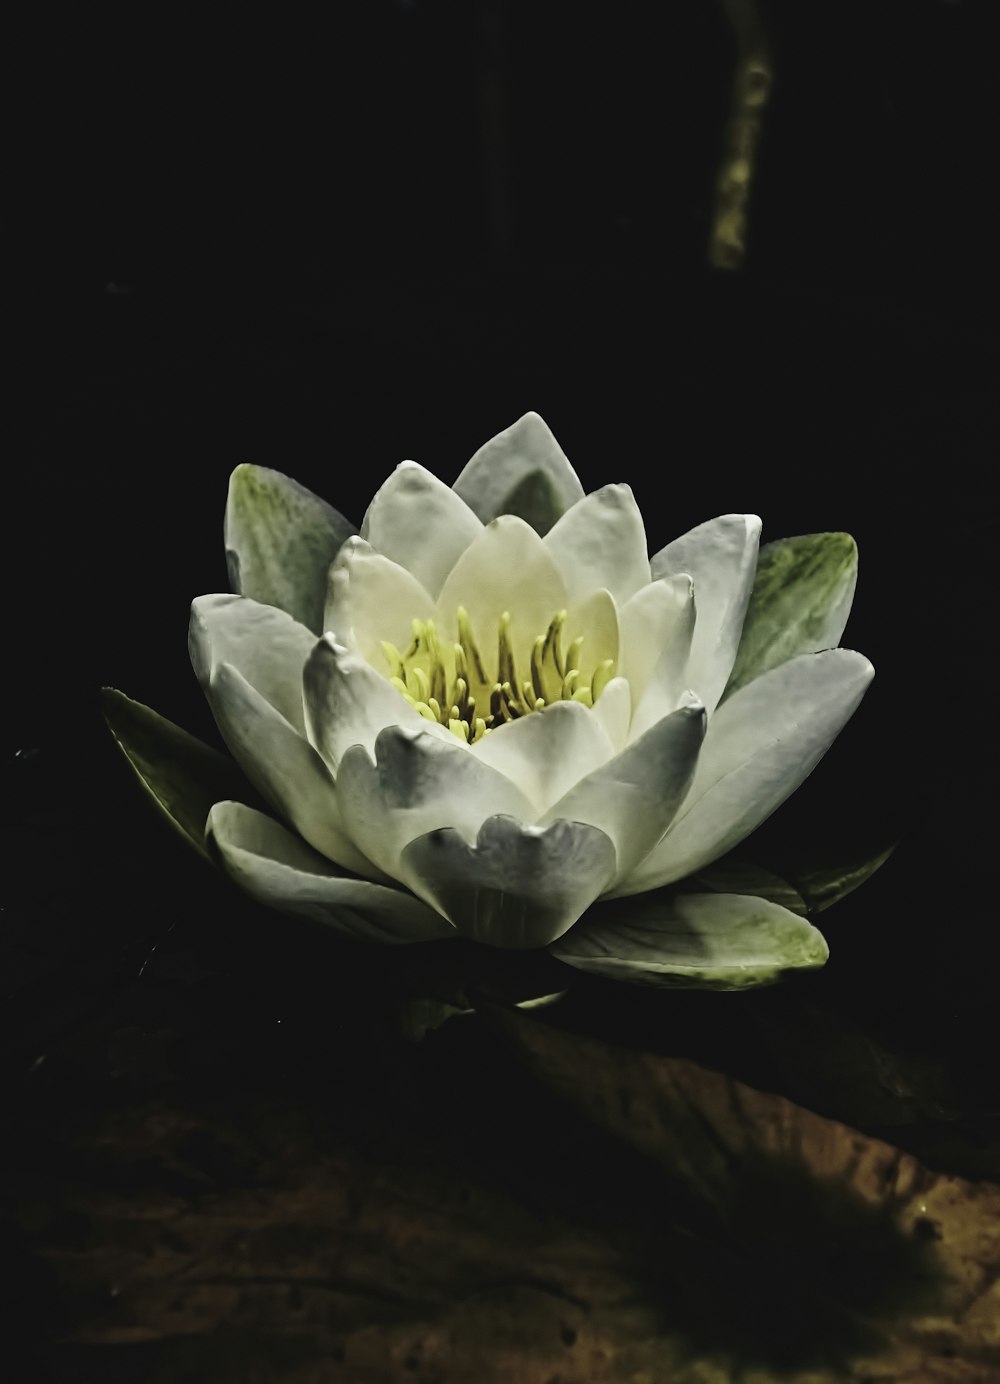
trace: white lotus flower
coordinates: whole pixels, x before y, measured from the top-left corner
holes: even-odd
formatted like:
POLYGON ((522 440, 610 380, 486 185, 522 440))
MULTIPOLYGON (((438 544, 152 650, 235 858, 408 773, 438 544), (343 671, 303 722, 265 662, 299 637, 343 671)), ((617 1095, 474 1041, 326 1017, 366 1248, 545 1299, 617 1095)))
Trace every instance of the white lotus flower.
POLYGON ((249 895, 280 910, 320 918, 348 937, 386 943, 463 936, 501 948, 544 948, 572 966, 645 982, 744 985, 826 960, 826 943, 801 914, 759 896, 678 885, 736 846, 804 781, 858 705, 874 671, 863 655, 837 647, 855 591, 856 551, 846 534, 788 540, 764 549, 750 618, 746 618, 758 567, 759 519, 733 513, 705 522, 649 558, 642 518, 629 486, 612 483, 588 495, 541 417, 529 413, 474 454, 452 489, 413 461, 403 462, 376 493, 357 533, 335 510, 280 473, 243 465, 232 476, 224 530, 234 594, 195 599, 190 630, 191 659, 228 747, 275 816, 233 801, 215 803, 206 830, 223 867, 249 895))

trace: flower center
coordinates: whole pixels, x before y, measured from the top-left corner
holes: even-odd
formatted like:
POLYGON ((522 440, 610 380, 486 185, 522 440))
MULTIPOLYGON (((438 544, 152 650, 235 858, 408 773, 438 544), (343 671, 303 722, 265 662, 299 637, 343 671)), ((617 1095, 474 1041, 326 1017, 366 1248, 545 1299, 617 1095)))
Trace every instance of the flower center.
POLYGON ((381 642, 393 685, 422 716, 445 726, 471 745, 499 726, 564 699, 592 706, 614 674, 615 660, 608 658, 599 663, 588 678, 579 669, 582 635, 573 640, 564 654, 561 637, 568 612, 555 612, 545 632, 536 637, 518 666, 512 646, 509 611, 500 616, 497 632, 496 677, 486 667, 465 607, 458 607, 456 621, 458 639, 454 642, 442 642, 433 620, 413 620, 411 643, 404 652, 389 642, 381 642))

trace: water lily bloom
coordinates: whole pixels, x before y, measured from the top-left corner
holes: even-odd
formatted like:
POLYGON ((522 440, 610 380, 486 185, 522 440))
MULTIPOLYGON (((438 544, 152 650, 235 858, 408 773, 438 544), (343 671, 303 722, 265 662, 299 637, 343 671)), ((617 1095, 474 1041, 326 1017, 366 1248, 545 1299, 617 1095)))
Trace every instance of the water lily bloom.
POLYGON ((854 594, 857 550, 844 534, 814 535, 759 547, 760 520, 730 513, 697 526, 649 557, 641 513, 628 485, 615 483, 587 494, 543 419, 530 413, 477 451, 451 487, 411 460, 401 463, 375 494, 358 530, 327 504, 281 473, 243 464, 231 476, 224 536, 233 593, 196 598, 190 624, 190 656, 227 747, 274 815, 232 800, 213 804, 205 826, 212 853, 241 888, 267 906, 320 919, 350 938, 391 944, 460 936, 501 948, 545 948, 573 967, 642 982, 740 987, 825 961, 827 945, 803 912, 739 884, 705 886, 706 869, 748 835, 803 782, 858 705, 874 673, 868 659, 839 645, 854 594))

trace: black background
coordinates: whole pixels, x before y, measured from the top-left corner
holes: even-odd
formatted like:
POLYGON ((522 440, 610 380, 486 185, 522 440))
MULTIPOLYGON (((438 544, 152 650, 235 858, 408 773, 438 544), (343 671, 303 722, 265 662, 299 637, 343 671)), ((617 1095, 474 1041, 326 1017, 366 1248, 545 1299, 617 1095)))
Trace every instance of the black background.
POLYGON ((994 923, 994 514, 992 492, 998 437, 997 253, 991 199, 997 133, 989 6, 921 0, 762 5, 778 69, 753 192, 748 259, 740 273, 709 270, 704 250, 735 49, 721 9, 708 1, 680 6, 369 1, 306 17, 238 11, 225 23, 173 14, 114 24, 77 10, 9 44, 15 115, 8 129, 6 501, 9 836, 16 846, 5 917, 14 1068, 20 1074, 85 991, 98 1008, 102 976, 136 971, 169 933, 209 929, 228 899, 148 816, 100 721, 96 689, 111 683, 208 739, 215 735, 186 659, 187 610, 193 595, 226 587, 220 528, 229 471, 242 460, 286 470, 359 522, 368 498, 400 459, 412 457, 451 481, 477 446, 531 407, 544 415, 587 486, 629 480, 646 517, 651 551, 696 522, 730 509, 760 512, 766 538, 833 528, 854 532, 862 555, 857 601, 845 642, 870 656, 878 675, 856 719, 792 806, 769 825, 811 848, 903 838, 885 870, 830 918, 832 982, 900 1041, 991 1064, 987 1043, 1000 953, 994 923))

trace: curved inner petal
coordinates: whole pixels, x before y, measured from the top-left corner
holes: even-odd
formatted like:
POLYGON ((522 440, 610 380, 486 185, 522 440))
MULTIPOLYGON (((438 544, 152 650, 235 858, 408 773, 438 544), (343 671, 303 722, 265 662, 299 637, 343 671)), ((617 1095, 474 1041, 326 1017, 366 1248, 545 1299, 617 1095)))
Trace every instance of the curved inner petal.
POLYGON ((378 733, 374 746, 374 762, 368 750, 359 745, 347 750, 340 762, 337 784, 339 799, 347 828, 361 850, 388 874, 410 885, 410 880, 399 872, 402 850, 418 836, 443 827, 454 828, 471 841, 485 817, 500 813, 527 822, 536 816, 532 804, 520 788, 445 731, 437 739, 423 721, 424 729, 415 730, 393 725, 378 733))
POLYGON ((408 570, 432 595, 436 594, 460 555, 482 533, 482 523, 460 496, 431 473, 412 461, 404 461, 377 492, 363 520, 361 534, 376 550, 408 570))
MULTIPOLYGON (((510 615, 510 635, 513 648, 530 648, 538 633, 547 629, 553 613, 567 608, 567 591, 557 568, 538 534, 523 521, 512 516, 503 516, 489 523, 464 551, 446 579, 438 597, 437 628, 449 642, 460 638, 456 612, 463 607, 478 638, 485 639, 485 632, 497 630, 503 615, 510 615)), ((491 683, 498 681, 499 664, 497 651, 486 642, 482 650, 486 676, 491 683)))
POLYGON ((412 637, 413 621, 431 619, 435 610, 434 600, 417 579, 405 568, 386 557, 359 537, 346 541, 330 570, 324 629, 335 636, 337 642, 359 653, 379 672, 387 671, 383 644, 387 642, 405 649, 412 637))
POLYGON ((650 581, 645 532, 640 512, 628 485, 614 484, 604 487, 584 497, 562 516, 545 538, 546 547, 559 566, 572 600, 581 600, 596 588, 606 588, 621 603, 650 581))
POLYGON ((579 702, 567 701, 554 704, 539 714, 521 718, 492 731, 477 747, 477 759, 504 774, 530 799, 537 817, 542 814, 581 778, 612 757, 613 747, 596 716, 579 702))

